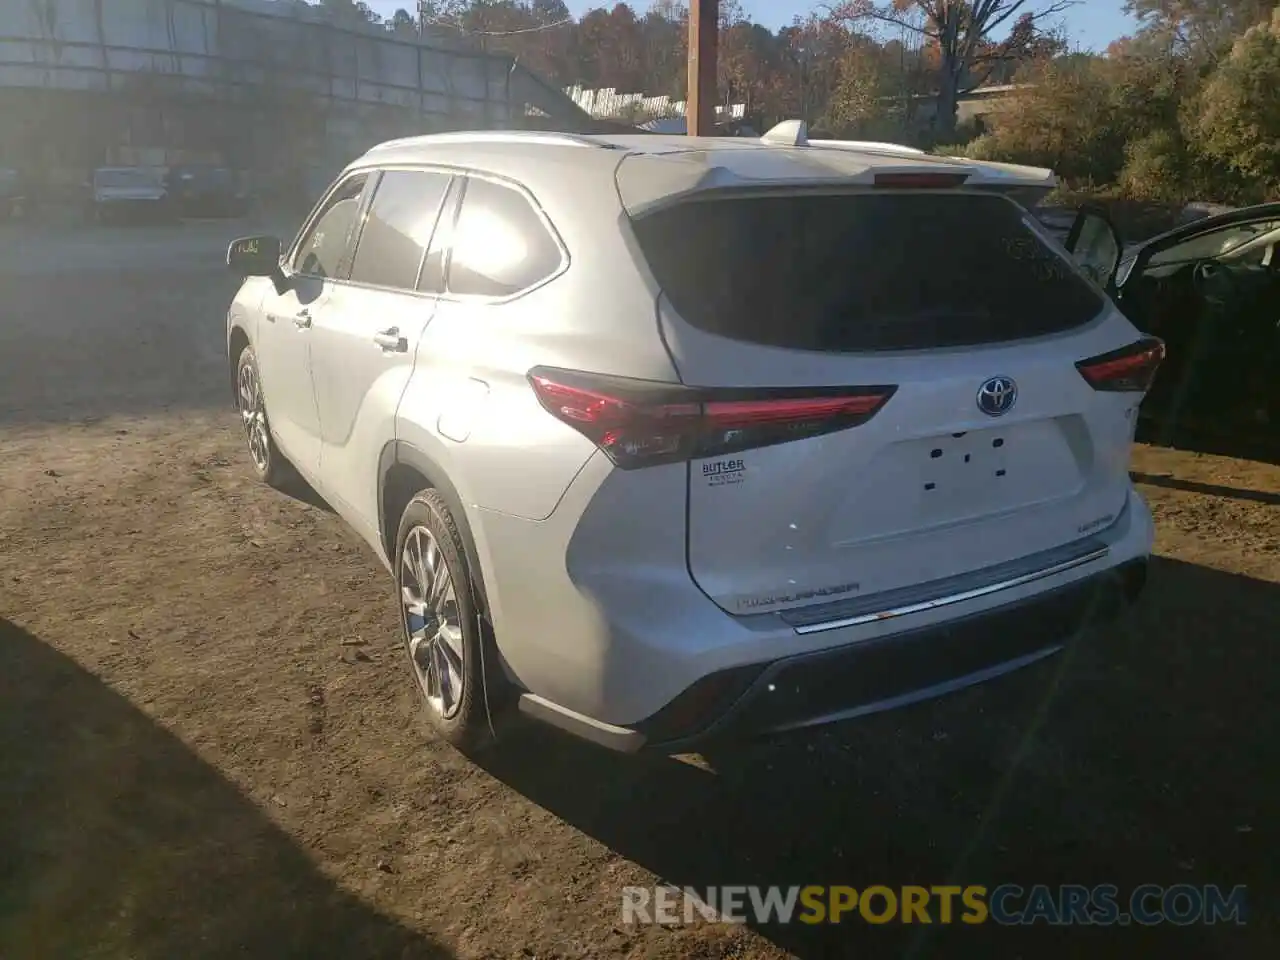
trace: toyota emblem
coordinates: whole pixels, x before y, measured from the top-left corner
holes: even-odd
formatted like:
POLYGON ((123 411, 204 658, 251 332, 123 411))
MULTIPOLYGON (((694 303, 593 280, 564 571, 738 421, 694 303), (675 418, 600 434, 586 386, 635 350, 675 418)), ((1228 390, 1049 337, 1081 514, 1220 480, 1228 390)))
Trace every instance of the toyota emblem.
POLYGON ((1005 376, 996 376, 988 379, 980 387, 977 393, 976 400, 979 410, 988 416, 997 417, 1004 415, 1014 406, 1017 396, 1017 385, 1012 378, 1005 376))

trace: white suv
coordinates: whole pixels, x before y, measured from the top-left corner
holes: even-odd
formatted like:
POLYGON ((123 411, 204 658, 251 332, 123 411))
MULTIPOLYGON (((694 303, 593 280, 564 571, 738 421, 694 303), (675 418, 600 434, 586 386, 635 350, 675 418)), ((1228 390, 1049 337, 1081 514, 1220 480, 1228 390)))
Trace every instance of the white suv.
POLYGON ((500 133, 425 136, 377 145, 341 174, 286 251, 272 237, 244 237, 228 249, 228 265, 247 277, 227 316, 230 369, 256 472, 273 483, 294 467, 373 548, 395 576, 408 657, 436 729, 464 750, 484 744, 509 709, 531 715, 618 750, 681 750, 707 739, 805 726, 900 705, 992 677, 1044 657, 1141 590, 1154 531, 1127 472, 1138 406, 1164 353, 1117 312, 1101 285, 1120 253, 1109 223, 1084 214, 1064 247, 1024 207, 1055 184, 1049 171, 939 158, 863 144, 809 145, 795 124, 756 140, 500 133))

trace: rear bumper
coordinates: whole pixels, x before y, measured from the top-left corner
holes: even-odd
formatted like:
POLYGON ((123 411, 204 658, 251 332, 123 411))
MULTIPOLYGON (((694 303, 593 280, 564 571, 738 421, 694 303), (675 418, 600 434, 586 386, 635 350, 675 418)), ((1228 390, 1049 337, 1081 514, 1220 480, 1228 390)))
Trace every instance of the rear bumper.
MULTIPOLYGON (((622 509, 633 498, 636 475, 599 466, 596 478, 590 460, 555 512, 545 521, 534 522, 481 510, 470 517, 504 671, 521 692, 520 710, 586 738, 627 753, 651 747, 671 751, 713 736, 784 729, 870 712, 933 696, 1024 665, 1059 648, 1079 624, 1049 600, 1054 593, 1087 581, 1104 592, 1126 576, 1113 572, 1150 554, 1154 537, 1150 513, 1134 490, 1112 526, 1086 538, 1105 550, 1079 557, 1035 557, 1035 570, 1024 570, 1022 561, 982 572, 983 578, 921 583, 902 596, 880 596, 890 607, 822 609, 822 623, 790 622, 777 613, 730 617, 700 590, 689 575, 685 550, 684 473, 657 468, 642 478, 649 497, 646 510, 622 509), (779 679, 802 692, 780 707, 779 679), (815 685, 804 665, 815 662, 814 676, 838 673, 841 679, 815 685), (1026 619, 1007 620, 1004 613, 1027 604, 1026 619), (986 632, 1012 632, 1013 639, 982 639, 986 632), (956 629, 977 640, 947 640, 956 629), (1038 612, 1048 623, 1032 630, 1038 612)), ((1083 603, 1087 593, 1071 593, 1065 606, 1083 603)))
POLYGON ((712 674, 635 728, 646 739, 646 749, 677 753, 715 740, 743 738, 827 723, 897 707, 973 685, 1030 664, 1060 650, 1084 629, 1112 619, 1139 596, 1146 581, 1147 559, 1142 557, 1062 587, 951 621, 877 639, 780 659, 751 668, 735 668, 724 681, 712 674), (720 702, 711 710, 703 697, 706 690, 715 690, 720 702))

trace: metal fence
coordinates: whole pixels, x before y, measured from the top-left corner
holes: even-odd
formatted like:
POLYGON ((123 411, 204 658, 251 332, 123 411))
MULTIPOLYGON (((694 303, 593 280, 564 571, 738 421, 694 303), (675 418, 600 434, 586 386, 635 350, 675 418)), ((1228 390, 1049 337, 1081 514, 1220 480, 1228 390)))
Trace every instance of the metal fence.
POLYGON ((306 166, 331 169, 379 139, 435 130, 504 125, 532 111, 574 124, 587 118, 572 100, 506 57, 335 23, 315 7, 281 0, 6 0, 0 3, 0 163, 34 169, 56 182, 97 163, 211 160, 283 175, 306 166))

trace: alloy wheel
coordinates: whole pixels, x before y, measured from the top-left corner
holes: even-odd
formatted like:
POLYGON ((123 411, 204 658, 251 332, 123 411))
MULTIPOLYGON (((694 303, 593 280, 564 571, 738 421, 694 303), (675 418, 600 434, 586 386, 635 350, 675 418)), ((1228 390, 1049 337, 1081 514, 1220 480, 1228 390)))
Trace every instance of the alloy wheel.
POLYGON ((269 466, 270 454, 270 444, 264 404, 259 382, 254 365, 246 362, 240 369, 238 379, 239 406, 251 458, 259 471, 265 473, 269 466))
POLYGON ((398 578, 402 599, 402 617, 405 639, 412 665, 424 697, 432 711, 444 719, 450 719, 457 713, 462 701, 464 678, 464 642, 457 599, 457 587, 434 535, 425 526, 415 526, 409 531, 399 562, 398 578))

